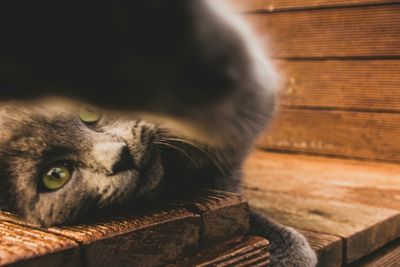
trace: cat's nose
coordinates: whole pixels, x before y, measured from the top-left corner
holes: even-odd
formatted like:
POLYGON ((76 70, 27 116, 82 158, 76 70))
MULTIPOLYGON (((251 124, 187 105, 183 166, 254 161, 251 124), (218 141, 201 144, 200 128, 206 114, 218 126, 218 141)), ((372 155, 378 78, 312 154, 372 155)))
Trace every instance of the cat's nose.
POLYGON ((134 163, 132 158, 129 152, 129 150, 125 142, 105 142, 103 143, 99 143, 94 146, 93 151, 95 157, 97 162, 103 166, 110 174, 114 174, 126 170, 134 168, 134 163))

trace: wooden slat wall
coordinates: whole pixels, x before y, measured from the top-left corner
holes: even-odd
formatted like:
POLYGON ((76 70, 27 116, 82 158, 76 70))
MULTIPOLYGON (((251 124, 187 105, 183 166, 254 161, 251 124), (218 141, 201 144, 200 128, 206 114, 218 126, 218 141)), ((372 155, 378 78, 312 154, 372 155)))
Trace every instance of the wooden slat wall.
POLYGON ((289 61, 280 60, 276 63, 281 70, 285 84, 281 104, 285 107, 301 107, 324 108, 348 110, 382 111, 393 112, 400 112, 400 60, 357 60, 289 61))
POLYGON ((280 12, 267 14, 263 13, 249 15, 248 18, 260 33, 268 32, 272 55, 279 58, 352 57, 359 57, 400 56, 400 4, 391 4, 393 5, 375 6, 366 6, 346 8, 340 8, 300 11, 294 12, 280 12))
POLYGON ((225 0, 233 3, 233 4, 239 7, 243 11, 251 12, 270 11, 268 12, 287 10, 292 10, 316 8, 338 7, 342 7, 358 5, 376 5, 392 3, 399 3, 399 0, 294 0, 231 0, 225 0))
POLYGON ((266 147, 279 150, 292 151, 303 151, 322 154, 346 156, 350 157, 389 161, 400 161, 400 114, 388 113, 360 112, 337 111, 325 110, 291 109, 282 109, 281 113, 278 117, 271 130, 261 140, 261 144, 266 147))
POLYGON ((282 88, 281 111, 270 132, 261 138, 260 146, 269 149, 312 153, 368 159, 400 162, 400 1, 368 0, 341 1, 305 0, 297 1, 275 0, 231 0, 243 11, 250 11, 245 16, 254 26, 256 33, 269 41, 268 51, 275 61, 282 74, 282 88))

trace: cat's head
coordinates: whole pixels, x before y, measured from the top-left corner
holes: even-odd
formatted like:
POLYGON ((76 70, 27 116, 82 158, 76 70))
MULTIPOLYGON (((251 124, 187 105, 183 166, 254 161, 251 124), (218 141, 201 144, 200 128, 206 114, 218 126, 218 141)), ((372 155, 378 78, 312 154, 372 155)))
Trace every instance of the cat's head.
POLYGON ((44 108, 39 106, 29 107, 16 103, 0 107, 0 205, 18 213, 32 223, 43 226, 47 226, 69 222, 93 209, 101 209, 145 195, 150 195, 159 185, 163 172, 159 151, 154 144, 158 130, 156 126, 140 120, 127 120, 88 109, 54 104, 44 108))

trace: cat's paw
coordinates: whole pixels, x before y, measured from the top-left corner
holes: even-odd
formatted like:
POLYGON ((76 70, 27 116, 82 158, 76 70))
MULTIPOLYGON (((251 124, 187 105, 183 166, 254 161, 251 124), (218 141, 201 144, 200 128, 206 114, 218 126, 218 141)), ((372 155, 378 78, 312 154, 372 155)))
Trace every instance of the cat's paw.
POLYGON ((271 267, 315 267, 317 264, 317 257, 314 251, 312 250, 305 237, 292 228, 280 224, 260 213, 253 210, 250 215, 251 229, 251 234, 263 236, 269 240, 270 244, 269 250, 271 255, 271 267))
POLYGON ((293 229, 286 226, 283 231, 280 232, 279 236, 276 236, 276 240, 270 240, 271 245, 270 249, 271 255, 271 267, 315 267, 318 261, 315 252, 311 248, 305 238, 305 237, 293 229))

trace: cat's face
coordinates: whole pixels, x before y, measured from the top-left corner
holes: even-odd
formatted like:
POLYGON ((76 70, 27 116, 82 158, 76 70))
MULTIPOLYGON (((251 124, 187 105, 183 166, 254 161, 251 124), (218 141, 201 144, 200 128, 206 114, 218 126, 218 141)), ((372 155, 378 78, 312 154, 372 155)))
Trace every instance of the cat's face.
POLYGON ((0 159, 0 202, 26 218, 29 222, 44 226, 70 222, 91 209, 99 209, 130 200, 145 195, 150 195, 160 182, 163 172, 160 155, 154 145, 154 141, 157 137, 157 126, 138 120, 126 120, 83 109, 79 110, 70 106, 51 105, 45 107, 26 108, 21 104, 10 104, 0 108, 0 159))

